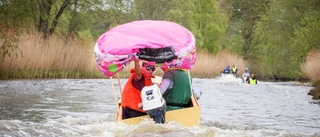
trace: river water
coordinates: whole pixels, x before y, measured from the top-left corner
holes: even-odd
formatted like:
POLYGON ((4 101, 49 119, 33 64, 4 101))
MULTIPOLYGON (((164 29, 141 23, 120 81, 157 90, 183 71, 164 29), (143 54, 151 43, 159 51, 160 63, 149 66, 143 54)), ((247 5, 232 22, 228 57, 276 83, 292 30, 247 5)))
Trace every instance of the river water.
MULTIPOLYGON (((203 92, 202 96, 199 100, 201 107, 201 126, 187 127, 174 122, 170 122, 166 124, 155 124, 151 121, 146 120, 138 125, 128 126, 119 122, 114 122, 116 109, 114 94, 111 83, 115 83, 115 95, 119 97, 119 87, 116 79, 70 79, 36 80, 20 80, 0 81, 0 137, 32 137, 36 136, 55 137, 113 137, 118 136, 147 137, 151 136, 162 137, 182 136, 187 137, 255 137, 320 137, 320 105, 316 104, 307 93, 311 88, 307 83, 291 82, 266 82, 258 81, 258 85, 251 85, 243 84, 241 80, 225 76, 209 79, 204 79, 194 78, 193 81, 196 87, 203 92)), ((121 79, 121 86, 125 85, 126 79, 121 79)))

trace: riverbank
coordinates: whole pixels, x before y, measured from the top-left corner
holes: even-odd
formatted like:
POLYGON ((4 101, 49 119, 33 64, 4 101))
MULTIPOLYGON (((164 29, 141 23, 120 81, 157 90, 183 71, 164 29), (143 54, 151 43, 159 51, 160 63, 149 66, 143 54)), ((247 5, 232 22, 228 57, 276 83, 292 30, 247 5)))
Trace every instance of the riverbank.
POLYGON ((320 100, 320 81, 314 81, 313 83, 312 81, 313 90, 312 88, 308 94, 309 95, 313 96, 313 99, 316 100, 320 100))

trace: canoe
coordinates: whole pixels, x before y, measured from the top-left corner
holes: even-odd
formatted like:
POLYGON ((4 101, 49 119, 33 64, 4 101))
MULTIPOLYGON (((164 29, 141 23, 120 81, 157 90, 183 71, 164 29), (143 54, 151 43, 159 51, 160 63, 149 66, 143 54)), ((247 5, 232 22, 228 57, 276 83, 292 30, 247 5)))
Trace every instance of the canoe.
MULTIPOLYGON (((190 100, 190 107, 185 108, 177 110, 167 111, 165 115, 166 119, 166 122, 174 121, 184 126, 199 126, 200 124, 200 106, 195 96, 192 96, 190 100)), ((115 119, 116 122, 122 122, 128 125, 135 125, 140 123, 143 119, 148 118, 146 119, 151 119, 148 115, 137 117, 125 119, 122 118, 122 112, 121 99, 117 104, 117 111, 115 119)), ((161 81, 161 77, 157 77, 153 79, 152 79, 154 83, 160 83, 161 81)))

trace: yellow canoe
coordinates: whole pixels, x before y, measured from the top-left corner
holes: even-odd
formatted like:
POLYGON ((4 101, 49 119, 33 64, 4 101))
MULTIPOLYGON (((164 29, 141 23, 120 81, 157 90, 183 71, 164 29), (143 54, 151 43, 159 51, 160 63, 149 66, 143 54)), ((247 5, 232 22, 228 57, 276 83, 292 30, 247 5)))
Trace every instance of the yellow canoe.
MULTIPOLYGON (((167 122, 174 121, 180 123, 181 125, 188 126, 199 126, 200 124, 200 106, 195 96, 192 96, 190 102, 190 107, 177 110, 167 111, 165 115, 166 121, 167 122)), ((116 122, 123 122, 129 125, 139 124, 144 118, 148 118, 152 119, 147 115, 138 117, 126 119, 122 119, 122 109, 120 101, 118 101, 117 106, 117 111, 115 119, 116 122)), ((159 83, 160 80, 161 82, 161 77, 157 77, 152 81, 155 83, 159 83)))

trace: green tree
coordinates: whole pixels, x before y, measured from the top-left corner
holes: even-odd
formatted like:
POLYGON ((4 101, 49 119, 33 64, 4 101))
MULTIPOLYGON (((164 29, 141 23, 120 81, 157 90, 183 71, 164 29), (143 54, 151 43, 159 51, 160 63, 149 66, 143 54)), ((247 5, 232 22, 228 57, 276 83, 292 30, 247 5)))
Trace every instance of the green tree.
POLYGON ((132 4, 133 13, 137 18, 137 20, 162 20, 175 22, 189 29, 191 29, 192 25, 192 10, 191 12, 193 1, 191 0, 173 0, 175 1, 169 0, 141 0, 137 1, 134 1, 132 4))
POLYGON ((180 24, 187 28, 195 35, 197 43, 197 47, 201 48, 208 51, 212 53, 216 53, 221 50, 220 41, 221 37, 225 31, 226 21, 226 17, 220 9, 220 6, 218 2, 214 0, 204 0, 200 1, 196 0, 173 0, 175 1, 167 0, 140 0, 126 5, 131 5, 134 16, 139 18, 136 19, 143 20, 147 19, 154 20, 163 20, 175 22, 180 24))
POLYGON ((232 51, 244 56, 246 58, 250 58, 249 55, 254 51, 249 50, 255 46, 252 42, 252 41, 254 34, 254 28, 256 24, 256 22, 260 20, 260 15, 264 14, 269 4, 270 0, 222 0, 222 6, 223 8, 227 13, 229 19, 226 33, 223 39, 223 43, 222 48, 227 50, 232 51))
POLYGON ((59 19, 65 10, 70 4, 71 0, 63 0, 59 1, 47 0, 39 0, 37 4, 39 5, 38 9, 40 12, 39 16, 38 31, 43 33, 45 39, 51 36, 54 32, 58 24, 59 19), (52 11, 52 9, 55 9, 54 5, 55 6, 57 6, 55 11, 52 11))
POLYGON ((11 1, 7 0, 0 0, 0 31, 0 39, 1 43, 0 48, 0 54, 2 57, 9 56, 11 55, 12 51, 16 49, 17 48, 17 44, 19 33, 20 35, 18 28, 19 26, 23 26, 27 28, 30 27, 29 23, 31 19, 29 13, 30 15, 31 10, 29 5, 31 5, 30 1, 20 0, 11 1))
POLYGON ((221 11, 220 6, 218 2, 214 0, 200 0, 202 1, 195 0, 194 3, 193 14, 196 33, 195 33, 197 40, 197 46, 214 54, 221 50, 221 37, 224 35, 226 27, 227 16, 221 11))
POLYGON ((309 52, 313 50, 319 50, 320 48, 320 1, 316 0, 309 0, 305 2, 302 2, 299 1, 301 5, 298 6, 294 4, 295 9, 299 12, 301 19, 299 22, 299 27, 294 28, 294 37, 291 39, 292 47, 291 49, 292 53, 296 53, 292 56, 290 56, 290 66, 288 67, 292 68, 285 74, 294 77, 302 76, 303 78, 304 74, 301 72, 301 68, 300 66, 305 60, 309 52))
POLYGON ((262 64, 264 70, 264 74, 268 76, 272 76, 276 78, 301 78, 303 75, 300 69, 300 65, 303 61, 307 54, 310 50, 315 48, 319 48, 319 44, 317 44, 319 41, 319 10, 319 1, 315 0, 302 1, 296 0, 283 0, 281 1, 273 1, 267 13, 263 15, 261 21, 258 21, 257 26, 255 32, 255 39, 254 39, 256 46, 255 51, 259 52, 255 56, 262 64))

